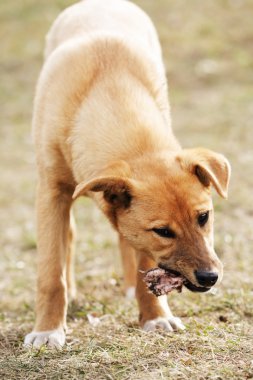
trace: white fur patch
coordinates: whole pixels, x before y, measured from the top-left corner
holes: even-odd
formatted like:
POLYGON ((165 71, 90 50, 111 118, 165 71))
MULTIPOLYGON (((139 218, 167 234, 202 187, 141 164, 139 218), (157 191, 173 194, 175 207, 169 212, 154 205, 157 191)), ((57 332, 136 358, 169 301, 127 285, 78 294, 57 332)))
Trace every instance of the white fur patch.
POLYGON ((172 317, 173 317, 173 316, 167 301, 167 296, 165 295, 161 295, 163 296, 158 297, 158 300, 161 307, 165 313, 167 318, 172 317))
POLYGON ((174 331, 182 330, 180 331, 182 331, 186 329, 186 328, 182 322, 180 318, 172 316, 173 317, 168 318, 168 320, 174 331))
POLYGON ((71 302, 76 300, 76 296, 77 292, 75 287, 70 287, 72 288, 68 289, 68 301, 71 302))
POLYGON ((126 289, 125 294, 126 298, 129 299, 134 299, 135 297, 135 287, 130 287, 126 289))
POLYGON ((46 345, 51 348, 61 348, 65 343, 65 334, 63 329, 61 328, 62 329, 57 329, 48 331, 38 332, 35 331, 28 334, 25 338, 24 342, 24 346, 29 347, 39 348, 43 345, 46 345))
POLYGON ((171 331, 169 332, 180 330, 185 330, 185 327, 180 318, 176 317, 174 317, 169 307, 167 300, 167 297, 168 296, 164 295, 157 298, 162 308, 166 315, 166 317, 159 317, 155 319, 147 321, 145 323, 143 327, 143 330, 148 331, 154 331, 158 328, 162 329, 166 331, 171 331))
POLYGON ((163 317, 158 317, 158 318, 151 320, 146 321, 143 327, 143 330, 147 332, 154 331, 157 329, 161 329, 172 333, 173 329, 167 319, 163 317))
POLYGON ((153 331, 157 329, 161 329, 169 332, 181 330, 181 331, 185 330, 185 327, 180 319, 181 318, 173 317, 168 318, 162 317, 158 317, 158 318, 151 320, 146 321, 143 327, 143 330, 148 332, 153 331))

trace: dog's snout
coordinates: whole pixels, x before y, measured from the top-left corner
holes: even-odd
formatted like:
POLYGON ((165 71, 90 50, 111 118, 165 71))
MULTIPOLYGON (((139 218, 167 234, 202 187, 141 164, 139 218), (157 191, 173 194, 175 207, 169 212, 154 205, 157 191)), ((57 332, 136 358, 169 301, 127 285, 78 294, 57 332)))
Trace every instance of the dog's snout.
POLYGON ((195 275, 198 282, 201 286, 210 287, 214 285, 217 282, 218 278, 218 273, 210 271, 201 271, 201 270, 195 272, 195 275))

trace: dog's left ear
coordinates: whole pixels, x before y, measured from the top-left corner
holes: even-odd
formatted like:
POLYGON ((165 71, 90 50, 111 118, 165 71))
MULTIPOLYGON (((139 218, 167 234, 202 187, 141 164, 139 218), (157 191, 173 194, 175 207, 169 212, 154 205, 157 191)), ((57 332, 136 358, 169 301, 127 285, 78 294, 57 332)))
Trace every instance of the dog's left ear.
POLYGON ((204 186, 208 186, 213 185, 219 195, 224 198, 227 198, 228 188, 231 170, 230 165, 228 161, 223 155, 204 148, 196 148, 194 149, 185 149, 179 154, 177 158, 180 163, 182 168, 188 170, 197 176, 199 180, 204 186))

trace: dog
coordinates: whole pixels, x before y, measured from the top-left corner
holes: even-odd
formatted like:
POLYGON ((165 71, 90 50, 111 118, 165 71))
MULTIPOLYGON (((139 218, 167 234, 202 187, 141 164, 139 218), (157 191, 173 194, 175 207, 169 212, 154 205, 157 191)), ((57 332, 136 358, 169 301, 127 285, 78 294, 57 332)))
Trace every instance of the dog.
POLYGON ((53 24, 47 36, 45 52, 45 62, 38 81, 34 103, 33 132, 36 150, 38 173, 38 184, 36 202, 38 259, 36 318, 34 330, 25 337, 25 344, 36 347, 46 344, 51 347, 62 347, 65 342, 67 300, 75 296, 75 286, 72 266, 75 230, 71 207, 75 199, 81 196, 89 196, 96 202, 118 233, 124 271, 124 283, 126 294, 130 296, 136 293, 139 309, 140 326, 147 332, 159 328, 169 331, 184 329, 182 321, 173 315, 168 305, 166 296, 156 297, 148 292, 143 280, 143 272, 158 266, 173 271, 184 277, 186 286, 192 291, 205 292, 222 279, 222 265, 213 248, 213 207, 211 193, 212 185, 221 197, 226 198, 230 174, 230 164, 224 156, 204 148, 183 149, 172 132, 166 77, 158 36, 150 19, 142 10, 132 3, 125 0, 84 0, 71 6, 62 12, 53 24))

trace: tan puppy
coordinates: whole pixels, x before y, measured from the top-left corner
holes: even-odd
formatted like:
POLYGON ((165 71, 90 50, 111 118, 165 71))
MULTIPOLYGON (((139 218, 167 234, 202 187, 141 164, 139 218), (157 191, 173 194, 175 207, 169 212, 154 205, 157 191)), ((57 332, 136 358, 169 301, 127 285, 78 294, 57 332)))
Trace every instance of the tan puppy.
POLYGON ((38 347, 46 342, 50 346, 62 346, 65 341, 66 318, 68 294, 74 296, 75 288, 71 265, 73 253, 73 220, 71 210, 73 200, 82 195, 88 195, 96 201, 118 232, 124 267, 126 293, 130 295, 135 287, 140 310, 140 324, 146 331, 161 327, 169 331, 184 328, 182 322, 171 313, 165 296, 157 297, 147 292, 140 270, 145 271, 158 265, 181 273, 186 279, 186 286, 192 291, 207 291, 222 275, 222 266, 214 251, 213 244, 213 210, 210 186, 214 186, 219 195, 226 198, 230 172, 228 161, 221 155, 205 149, 182 150, 172 132, 165 74, 158 39, 151 21, 138 7, 124 0, 84 0, 68 8, 57 18, 47 37, 46 60, 38 83, 34 109, 33 128, 36 147, 39 178, 37 200, 38 251, 39 258, 36 321, 34 331, 26 336, 25 343, 38 347))

